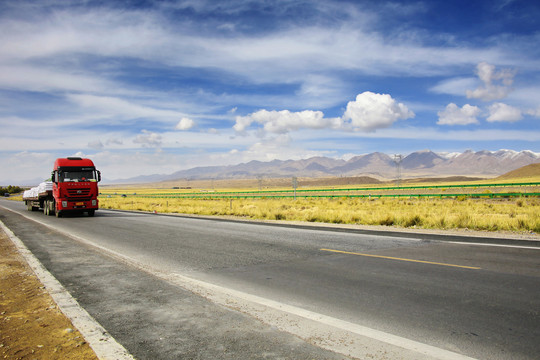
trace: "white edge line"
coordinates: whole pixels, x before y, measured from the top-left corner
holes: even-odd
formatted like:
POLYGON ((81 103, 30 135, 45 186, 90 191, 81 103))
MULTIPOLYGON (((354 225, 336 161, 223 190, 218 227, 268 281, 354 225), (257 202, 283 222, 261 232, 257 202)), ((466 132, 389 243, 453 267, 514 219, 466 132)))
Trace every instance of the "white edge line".
POLYGON ((226 288, 178 274, 172 275, 182 283, 188 285, 193 291, 200 292, 210 290, 223 294, 236 299, 240 299, 257 304, 306 319, 342 330, 403 349, 437 359, 474 359, 464 355, 422 343, 388 333, 353 323, 342 320, 294 306, 231 289, 226 288))
POLYGON ((61 284, 39 261, 17 236, 0 220, 0 226, 7 235, 46 289, 54 301, 60 309, 71 321, 88 343, 99 359, 106 360, 132 360, 135 358, 105 330, 71 295, 61 284))
POLYGON ((463 245, 483 246, 498 247, 512 248, 521 249, 525 249, 540 250, 540 247, 527 246, 515 245, 494 244, 484 243, 464 242, 451 241, 445 241, 444 243, 458 244, 463 245))
MULTIPOLYGON (((152 274, 166 281, 174 283, 184 288, 223 306, 244 312, 264 322, 275 326, 282 330, 290 332, 305 340, 315 342, 320 346, 346 355, 353 356, 358 355, 340 349, 328 339, 324 342, 317 342, 311 337, 307 339, 296 332, 297 324, 292 327, 284 325, 284 318, 287 318, 288 314, 319 323, 378 342, 396 347, 412 353, 393 353, 403 359, 412 359, 427 358, 445 360, 476 360, 473 358, 454 352, 412 340, 388 333, 328 316, 254 295, 242 292, 192 278, 176 273, 172 274, 153 269, 128 256, 94 243, 84 238, 70 234, 38 220, 29 218, 25 214, 17 213, 27 218, 64 234, 78 241, 98 249, 120 260, 128 263, 144 271, 152 274), (251 304, 257 305, 273 309, 283 314, 269 321, 268 317, 264 315, 264 311, 251 304), (240 300, 240 305, 233 300, 240 300)), ((364 350, 364 355, 372 356, 371 351, 364 350)), ((327 329, 325 335, 334 333, 331 329, 327 329)), ((384 349, 384 353, 389 350, 391 349, 384 349)), ((318 338, 322 335, 318 333, 318 338)))

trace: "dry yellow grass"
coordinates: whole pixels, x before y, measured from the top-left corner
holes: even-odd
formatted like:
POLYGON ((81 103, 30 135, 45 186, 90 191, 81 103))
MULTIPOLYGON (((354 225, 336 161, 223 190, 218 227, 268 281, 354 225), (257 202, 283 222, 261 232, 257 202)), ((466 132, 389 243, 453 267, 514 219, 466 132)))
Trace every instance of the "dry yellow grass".
POLYGON ((229 215, 254 219, 300 221, 351 224, 396 226, 435 229, 452 229, 463 228, 493 231, 503 230, 514 231, 540 232, 540 199, 534 198, 520 199, 378 199, 374 200, 353 198, 317 199, 230 199, 212 200, 141 198, 129 196, 125 198, 117 197, 101 197, 100 206, 104 208, 157 212, 178 213, 205 215, 229 215))
MULTIPOLYGON (((132 195, 155 194, 180 194, 207 193, 233 191, 257 191, 259 183, 253 180, 230 181, 203 182, 196 184, 205 186, 212 185, 211 189, 203 187, 196 189, 170 189, 153 187, 141 188, 132 187, 121 189, 109 188, 104 190, 104 194, 127 194, 126 198, 115 196, 110 197, 104 196, 100 197, 100 206, 106 208, 204 215, 226 215, 254 219, 300 221, 348 224, 375 225, 437 229, 469 229, 495 231, 499 230, 540 233, 540 198, 496 199, 468 199, 464 197, 445 199, 426 198, 402 199, 385 198, 381 199, 344 198, 272 199, 209 199, 143 198, 132 195)), ((446 178, 438 181, 421 179, 407 181, 405 186, 458 185, 473 185, 492 184, 494 179, 466 181, 460 178, 446 178)), ((305 185, 301 189, 313 189, 306 184, 313 183, 318 189, 341 188, 330 179, 327 185, 303 179, 305 185)), ((501 183, 536 182, 540 181, 540 175, 526 178, 508 178, 497 181, 501 183)), ((361 183, 344 186, 350 188, 393 187, 392 183, 366 184, 364 177, 361 183)), ((278 179, 262 190, 275 189, 291 189, 284 179, 278 179)), ((468 188, 465 192, 507 192, 512 188, 488 188, 480 187, 476 189, 468 188)), ((518 191, 538 192, 538 187, 518 191)), ((381 194, 388 194, 391 190, 379 190, 381 194)), ((443 188, 436 191, 446 193, 448 189, 443 188)), ((434 190, 419 190, 420 193, 434 190)))

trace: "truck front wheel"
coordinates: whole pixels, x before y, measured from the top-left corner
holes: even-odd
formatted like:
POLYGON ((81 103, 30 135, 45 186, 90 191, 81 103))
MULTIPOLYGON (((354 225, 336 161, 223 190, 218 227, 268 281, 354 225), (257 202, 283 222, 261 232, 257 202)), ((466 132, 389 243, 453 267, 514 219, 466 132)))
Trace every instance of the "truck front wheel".
POLYGON ((55 202, 54 209, 55 207, 55 216, 58 218, 62 217, 62 213, 61 212, 57 207, 55 202))
POLYGON ((88 216, 93 217, 95 214, 95 210, 89 210, 88 212, 88 216))

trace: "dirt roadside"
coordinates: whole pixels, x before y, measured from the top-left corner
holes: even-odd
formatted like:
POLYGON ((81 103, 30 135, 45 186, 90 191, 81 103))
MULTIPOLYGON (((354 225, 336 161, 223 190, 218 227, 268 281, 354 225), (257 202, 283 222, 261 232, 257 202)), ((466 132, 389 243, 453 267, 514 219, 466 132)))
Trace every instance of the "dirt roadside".
POLYGON ((97 357, 83 337, 70 321, 60 310, 5 233, 0 229, 0 359, 40 359, 44 360, 57 359, 72 359, 97 360, 97 357))

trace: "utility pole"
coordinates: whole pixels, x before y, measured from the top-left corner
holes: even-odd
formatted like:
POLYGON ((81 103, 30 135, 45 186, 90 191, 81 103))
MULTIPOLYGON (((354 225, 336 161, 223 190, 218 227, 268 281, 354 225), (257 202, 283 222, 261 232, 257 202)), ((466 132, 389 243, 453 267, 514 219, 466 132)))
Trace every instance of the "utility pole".
POLYGON ((294 200, 296 200, 296 190, 298 185, 297 178, 298 177, 292 177, 292 183, 294 190, 294 200))
POLYGON ((258 187, 260 192, 262 189, 262 179, 263 179, 262 175, 258 175, 257 177, 258 183, 258 187))
POLYGON ((403 159, 403 156, 400 154, 395 154, 394 157, 394 161, 396 165, 396 186, 399 187, 401 183, 401 176, 402 178, 401 171, 401 163, 403 159))

